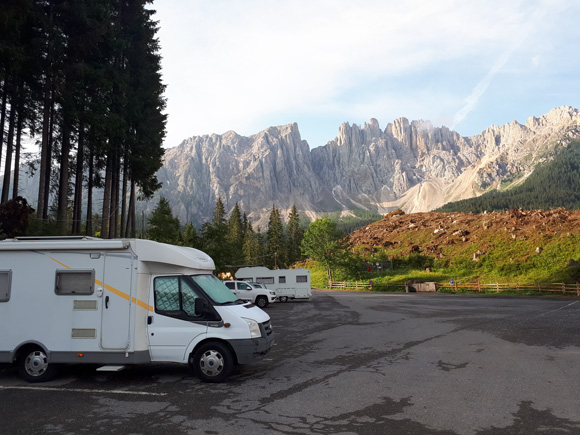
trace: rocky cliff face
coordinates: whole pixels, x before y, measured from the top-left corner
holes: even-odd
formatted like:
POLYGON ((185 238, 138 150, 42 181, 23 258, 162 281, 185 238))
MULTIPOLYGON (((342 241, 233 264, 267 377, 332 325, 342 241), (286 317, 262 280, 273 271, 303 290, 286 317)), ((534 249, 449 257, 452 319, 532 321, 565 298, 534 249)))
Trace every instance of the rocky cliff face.
POLYGON ((221 135, 194 137, 166 152, 164 166, 157 176, 163 183, 162 195, 169 199, 173 209, 183 222, 192 221, 198 224, 210 219, 217 197, 221 197, 229 211, 237 201, 253 220, 263 226, 273 203, 285 213, 294 203, 301 212, 313 218, 325 212, 361 208, 385 213, 398 207, 408 212, 429 211, 451 201, 476 196, 491 188, 498 188, 502 182, 524 180, 537 164, 552 157, 557 149, 580 137, 580 112, 576 109, 563 105, 538 118, 532 117, 523 125, 514 122, 500 126, 492 126, 477 136, 463 137, 445 127, 434 127, 428 122, 397 119, 382 131, 376 118, 361 127, 347 123, 341 124, 337 137, 324 146, 310 150, 308 144, 302 140, 296 124, 270 128, 250 137, 243 137, 231 132, 221 135))
POLYGON ((169 200, 173 210, 183 222, 193 221, 197 224, 210 220, 217 198, 221 197, 228 212, 238 202, 255 222, 268 213, 273 204, 284 210, 295 204, 301 210, 311 210, 311 203, 320 202, 322 192, 318 178, 313 174, 309 145, 301 139, 297 124, 291 124, 280 127, 272 127, 250 137, 242 137, 231 131, 224 134, 189 138, 177 147, 166 151, 165 163, 158 176, 163 185, 161 195, 169 200))

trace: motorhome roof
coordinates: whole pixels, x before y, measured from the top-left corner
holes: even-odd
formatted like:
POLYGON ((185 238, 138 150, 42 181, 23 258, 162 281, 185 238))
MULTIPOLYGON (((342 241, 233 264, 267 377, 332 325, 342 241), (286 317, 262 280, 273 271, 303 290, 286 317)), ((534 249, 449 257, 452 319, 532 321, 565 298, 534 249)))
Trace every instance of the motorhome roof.
POLYGON ((130 241, 118 239, 109 240, 93 238, 70 238, 38 237, 30 238, 26 237, 24 238, 7 239, 0 242, 0 250, 10 251, 23 250, 102 250, 110 250, 127 249, 130 241))
POLYGON ((196 249, 140 239, 108 239, 76 237, 38 237, 30 238, 26 237, 0 241, 0 251, 62 251, 91 250, 96 251, 123 250, 131 247, 140 261, 168 264, 194 269, 213 271, 215 267, 213 260, 205 253, 196 249))

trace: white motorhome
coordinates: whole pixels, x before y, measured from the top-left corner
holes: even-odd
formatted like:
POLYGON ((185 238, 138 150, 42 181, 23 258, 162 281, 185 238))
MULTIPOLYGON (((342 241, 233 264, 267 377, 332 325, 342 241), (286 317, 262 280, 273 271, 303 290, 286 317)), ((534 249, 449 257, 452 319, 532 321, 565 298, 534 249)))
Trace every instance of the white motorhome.
POLYGON ((259 308, 238 299, 212 272, 215 268, 213 260, 204 253, 195 249, 136 239, 109 240, 86 238, 20 238, 0 241, 0 363, 16 363, 23 378, 30 382, 40 382, 52 379, 57 363, 86 363, 121 366, 159 361, 189 364, 200 379, 207 382, 220 382, 230 374, 235 364, 244 364, 263 357, 273 347, 274 335, 269 316, 259 308))
POLYGON ((253 267, 244 267, 239 269, 235 274, 236 279, 246 281, 250 281, 265 284, 267 288, 276 292, 277 300, 281 302, 286 302, 290 299, 309 299, 311 296, 311 288, 310 271, 307 269, 283 269, 271 270, 266 267, 259 266, 253 267))

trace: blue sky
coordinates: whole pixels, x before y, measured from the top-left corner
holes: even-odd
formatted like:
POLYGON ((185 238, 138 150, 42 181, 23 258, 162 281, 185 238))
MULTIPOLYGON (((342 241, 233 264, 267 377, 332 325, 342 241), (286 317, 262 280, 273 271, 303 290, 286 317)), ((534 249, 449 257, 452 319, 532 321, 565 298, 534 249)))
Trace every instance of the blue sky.
POLYGON ((558 106, 567 105, 580 109, 580 0, 266 0, 155 0, 152 7, 158 12, 154 18, 159 21, 163 74, 166 91, 168 120, 165 147, 174 147, 189 137, 233 130, 247 137, 271 126, 297 122, 303 139, 313 148, 335 138, 342 122, 363 124, 376 117, 382 129, 395 118, 430 120, 436 126, 444 125, 466 136, 477 134, 493 124, 499 125, 516 120, 522 124, 531 116, 539 116, 558 106))

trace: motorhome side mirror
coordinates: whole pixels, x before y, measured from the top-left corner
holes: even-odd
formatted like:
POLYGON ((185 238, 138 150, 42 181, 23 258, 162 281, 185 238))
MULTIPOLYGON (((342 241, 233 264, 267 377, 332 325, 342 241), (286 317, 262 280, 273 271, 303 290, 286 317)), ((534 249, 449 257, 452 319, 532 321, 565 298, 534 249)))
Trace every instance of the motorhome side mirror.
POLYGON ((209 306, 208 301, 203 298, 199 297, 195 299, 195 311, 196 315, 200 316, 204 316, 209 313, 209 306))

